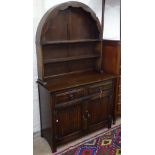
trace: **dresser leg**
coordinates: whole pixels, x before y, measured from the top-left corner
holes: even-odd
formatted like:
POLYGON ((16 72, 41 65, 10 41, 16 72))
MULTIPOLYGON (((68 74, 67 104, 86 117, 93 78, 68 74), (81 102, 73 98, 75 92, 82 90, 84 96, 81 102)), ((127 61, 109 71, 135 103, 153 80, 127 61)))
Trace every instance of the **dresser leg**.
POLYGON ((52 152, 53 153, 55 153, 57 150, 56 146, 54 145, 51 146, 52 152))
POLYGON ((41 137, 44 138, 43 133, 43 131, 41 131, 41 137))
POLYGON ((113 119, 113 124, 117 123, 116 122, 116 116, 114 114, 113 119))
POLYGON ((110 129, 112 125, 112 118, 113 117, 109 116, 108 125, 108 129, 110 129))

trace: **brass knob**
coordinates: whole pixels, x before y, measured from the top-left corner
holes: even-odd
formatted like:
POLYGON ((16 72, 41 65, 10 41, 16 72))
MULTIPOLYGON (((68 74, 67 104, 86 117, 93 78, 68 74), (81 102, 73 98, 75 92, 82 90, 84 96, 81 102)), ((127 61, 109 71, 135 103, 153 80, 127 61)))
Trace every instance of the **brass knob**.
POLYGON ((91 116, 89 112, 88 114, 88 118, 92 117, 91 116))
POLYGON ((88 110, 86 112, 87 118, 90 118, 91 116, 88 110))

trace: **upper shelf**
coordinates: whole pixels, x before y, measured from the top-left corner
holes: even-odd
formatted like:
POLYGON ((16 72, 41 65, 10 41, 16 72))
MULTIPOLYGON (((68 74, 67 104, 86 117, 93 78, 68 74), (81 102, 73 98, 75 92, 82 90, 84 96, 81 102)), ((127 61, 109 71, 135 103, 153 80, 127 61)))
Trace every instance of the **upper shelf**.
POLYGON ((44 64, 53 63, 59 62, 72 61, 76 60, 89 59, 94 58, 98 58, 101 56, 98 54, 91 54, 89 55, 85 55, 77 56, 62 58, 50 59, 46 59, 44 60, 44 64))
POLYGON ((96 39, 81 39, 79 40, 69 40, 55 41, 46 41, 42 42, 42 45, 46 45, 57 44, 65 44, 72 43, 70 44, 79 43, 85 43, 94 42, 98 42, 102 40, 96 39))

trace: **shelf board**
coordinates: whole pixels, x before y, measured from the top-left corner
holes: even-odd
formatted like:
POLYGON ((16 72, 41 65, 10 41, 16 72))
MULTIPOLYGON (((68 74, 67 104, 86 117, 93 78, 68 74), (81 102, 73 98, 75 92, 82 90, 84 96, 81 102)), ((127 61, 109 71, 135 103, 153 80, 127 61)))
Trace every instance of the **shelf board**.
POLYGON ((42 45, 46 45, 57 44, 61 44, 74 43, 81 43, 94 42, 98 42, 102 40, 96 39, 82 39, 80 40, 69 40, 55 41, 46 41, 42 43, 42 45))
POLYGON ((82 70, 70 72, 69 73, 67 72, 68 73, 63 73, 55 75, 53 75, 45 76, 45 79, 48 80, 49 79, 61 77, 69 75, 77 74, 84 73, 90 71, 92 71, 91 67, 90 69, 82 70))
POLYGON ((52 63, 61 62, 71 61, 85 59, 95 58, 99 58, 101 56, 98 54, 92 54, 90 55, 76 56, 63 58, 51 59, 46 59, 44 60, 44 64, 52 63))
POLYGON ((104 73, 102 74, 99 72, 92 70, 87 71, 85 70, 86 71, 76 72, 69 73, 58 75, 56 77, 56 75, 45 77, 45 82, 47 82, 47 86, 46 84, 47 89, 51 92, 60 91, 60 90, 69 89, 74 87, 78 87, 82 85, 85 85, 100 82, 104 80, 114 79, 115 77, 115 76, 104 73))

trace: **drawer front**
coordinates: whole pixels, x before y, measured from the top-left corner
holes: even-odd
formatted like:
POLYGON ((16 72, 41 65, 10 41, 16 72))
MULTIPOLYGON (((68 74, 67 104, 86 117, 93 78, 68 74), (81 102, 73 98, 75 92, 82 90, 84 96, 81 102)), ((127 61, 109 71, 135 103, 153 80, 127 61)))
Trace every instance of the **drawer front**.
POLYGON ((84 89, 82 88, 78 88, 80 89, 74 89, 59 93, 56 94, 56 103, 60 103, 70 101, 84 96, 84 89))
POLYGON ((112 80, 108 81, 95 84, 91 86, 89 86, 88 91, 88 92, 90 95, 96 93, 100 93, 104 91, 109 90, 113 88, 112 80))

